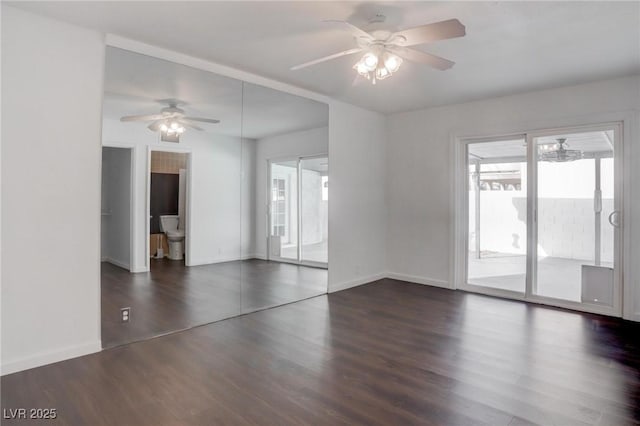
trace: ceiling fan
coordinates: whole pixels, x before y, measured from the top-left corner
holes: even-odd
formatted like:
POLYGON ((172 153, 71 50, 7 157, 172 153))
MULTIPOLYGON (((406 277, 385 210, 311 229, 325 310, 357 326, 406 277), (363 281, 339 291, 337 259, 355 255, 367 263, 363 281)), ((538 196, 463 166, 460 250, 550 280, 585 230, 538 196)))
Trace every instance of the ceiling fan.
MULTIPOLYGON (((411 46, 464 36, 466 34, 465 27, 456 18, 424 25, 396 32, 380 30, 367 32, 348 22, 344 21, 331 20, 325 22, 337 24, 342 28, 350 32, 354 36, 357 47, 290 67, 293 71, 308 67, 319 63, 362 52, 366 53, 353 67, 358 73, 375 84, 377 80, 382 80, 390 76, 398 70, 404 59, 410 61, 428 65, 439 70, 445 70, 451 68, 455 63, 435 55, 409 48, 411 46)), ((370 24, 378 24, 384 22, 385 17, 377 14, 370 24)))
POLYGON ((568 162, 583 159, 583 152, 579 150, 567 149, 568 145, 567 138, 558 138, 556 144, 548 145, 539 145, 539 161, 558 162, 568 162))
POLYGON ((216 124, 220 122, 219 120, 207 118, 187 116, 184 110, 178 107, 178 105, 184 105, 184 103, 174 99, 157 101, 169 105, 161 109, 159 113, 155 114, 141 115, 133 115, 121 117, 120 121, 124 122, 135 121, 152 121, 147 127, 153 131, 159 131, 166 134, 180 134, 184 132, 186 127, 200 131, 205 130, 198 126, 196 122, 200 122, 216 124))

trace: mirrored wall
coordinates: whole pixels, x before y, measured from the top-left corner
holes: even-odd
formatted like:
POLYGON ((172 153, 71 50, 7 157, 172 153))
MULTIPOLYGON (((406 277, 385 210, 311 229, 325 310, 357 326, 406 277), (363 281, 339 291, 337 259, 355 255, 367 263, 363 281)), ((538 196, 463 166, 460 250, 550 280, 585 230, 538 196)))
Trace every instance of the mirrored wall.
POLYGON ((324 294, 327 290, 329 173, 328 150, 328 106, 322 103, 160 59, 115 48, 107 48, 103 116, 101 291, 102 345, 108 348, 324 294))

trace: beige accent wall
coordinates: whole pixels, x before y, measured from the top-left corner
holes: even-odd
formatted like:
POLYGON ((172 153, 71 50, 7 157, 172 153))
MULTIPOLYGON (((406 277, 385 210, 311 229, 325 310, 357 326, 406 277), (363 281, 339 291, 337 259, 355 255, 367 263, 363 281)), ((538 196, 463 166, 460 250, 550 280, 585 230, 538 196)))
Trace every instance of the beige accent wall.
POLYGON ((162 244, 164 257, 167 257, 169 252, 168 242, 166 238, 165 234, 151 234, 149 240, 150 246, 150 250, 149 252, 151 257, 155 257, 159 245, 158 243, 162 244))
POLYGON ((183 153, 164 152, 158 151, 153 151, 151 154, 151 172, 154 173, 179 174, 179 170, 187 168, 186 162, 187 156, 183 153))

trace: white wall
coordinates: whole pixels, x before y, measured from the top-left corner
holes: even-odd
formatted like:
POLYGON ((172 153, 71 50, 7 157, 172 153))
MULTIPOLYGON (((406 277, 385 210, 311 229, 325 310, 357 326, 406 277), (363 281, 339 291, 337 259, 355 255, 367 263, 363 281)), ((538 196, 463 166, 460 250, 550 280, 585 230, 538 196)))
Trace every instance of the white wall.
POLYGON ((2 370, 3 374, 100 350, 100 294, 99 290, 100 256, 100 134, 104 41, 100 34, 16 10, 3 4, 2 9, 2 230, 2 370))
MULTIPOLYGON (((157 133, 149 131, 143 123, 123 122, 107 119, 103 122, 103 144, 108 146, 117 145, 133 146, 135 151, 134 158, 135 163, 134 220, 134 271, 145 271, 147 235, 146 220, 148 214, 146 202, 147 196, 147 168, 148 148, 163 151, 180 150, 187 151, 192 155, 189 166, 191 188, 186 190, 191 201, 191 209, 187 208, 187 225, 189 237, 186 241, 187 264, 191 266, 240 259, 241 252, 241 229, 251 229, 249 214, 242 214, 242 194, 248 191, 241 191, 241 177, 243 146, 240 138, 194 131, 188 131, 183 134, 179 145, 173 143, 159 142, 157 133)), ((249 176, 247 183, 251 180, 251 169, 245 170, 249 176)))
POLYGON ((481 101, 392 115, 387 118, 387 156, 390 172, 387 182, 389 216, 387 237, 388 269, 392 274, 416 281, 451 287, 452 283, 453 172, 453 137, 458 136, 492 136, 538 129, 587 124, 597 121, 626 120, 626 145, 625 157, 630 175, 624 180, 632 216, 625 219, 625 242, 631 244, 626 276, 626 316, 640 320, 640 262, 634 262, 640 255, 640 184, 640 149, 638 139, 640 135, 638 113, 640 109, 640 77, 631 77, 534 92, 481 101))
POLYGON ((242 145, 242 190, 241 209, 242 215, 241 238, 241 257, 244 259, 256 257, 256 250, 255 246, 256 236, 256 219, 256 161, 257 149, 255 140, 245 139, 242 145))
POLYGON ((130 226, 131 163, 131 150, 120 148, 103 148, 102 155, 102 204, 101 226, 102 244, 101 257, 103 261, 107 261, 126 269, 130 268, 130 226))
MULTIPOLYGON (((304 131, 296 132, 259 139, 255 142, 256 146, 255 175, 255 256, 259 258, 266 258, 267 252, 267 195, 267 161, 273 159, 281 159, 294 158, 298 156, 309 156, 328 153, 329 147, 329 132, 327 127, 304 131)), ((328 165, 331 173, 331 160, 328 165)))
POLYGON ((385 185, 387 166, 385 155, 385 121, 383 115, 339 102, 331 102, 330 107, 329 130, 329 171, 330 183, 329 206, 329 291, 333 292, 384 277, 386 269, 385 233, 386 229, 386 197, 385 185))

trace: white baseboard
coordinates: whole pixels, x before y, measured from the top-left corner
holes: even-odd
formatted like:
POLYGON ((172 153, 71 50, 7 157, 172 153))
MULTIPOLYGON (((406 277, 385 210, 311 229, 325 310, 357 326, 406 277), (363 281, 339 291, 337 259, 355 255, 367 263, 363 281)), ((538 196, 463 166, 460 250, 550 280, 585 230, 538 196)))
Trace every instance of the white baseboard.
POLYGON ((1 368, 1 375, 5 375, 33 368, 82 356, 102 351, 102 346, 100 341, 95 342, 87 343, 49 351, 2 363, 1 368))
POLYGON ((196 266, 213 264, 220 263, 235 261, 244 260, 254 259, 267 260, 266 258, 258 254, 251 253, 249 254, 245 254, 239 257, 234 256, 230 257, 224 257, 209 259, 200 259, 192 260, 187 266, 196 266))
POLYGON ((235 261, 242 260, 241 258, 236 256, 231 256, 233 257, 223 257, 207 259, 195 259, 194 261, 192 258, 188 266, 196 266, 214 264, 235 261))
POLYGON ((329 283, 328 288, 328 292, 331 293, 370 283, 387 277, 387 274, 383 272, 371 275, 344 282, 338 283, 333 284, 329 283))
POLYGON ((130 270, 130 266, 129 263, 119 261, 109 257, 104 257, 102 261, 105 262, 107 262, 119 267, 124 268, 122 269, 130 270))
POLYGON ((630 315, 624 316, 623 314, 623 319, 636 322, 640 322, 640 312, 635 312, 630 315))
POLYGON ((249 260, 253 259, 264 260, 269 260, 266 256, 256 253, 252 253, 248 254, 245 254, 240 257, 226 257, 210 259, 199 259, 192 261, 185 266, 197 266, 228 262, 242 260, 249 260))
POLYGON ((426 277, 422 277, 392 272, 384 272, 360 278, 346 282, 335 284, 330 284, 328 293, 331 293, 366 284, 382 279, 386 278, 409 282, 419 284, 449 289, 453 289, 449 282, 445 281, 426 277))
POLYGON ((436 287, 450 289, 454 289, 448 281, 430 278, 426 277, 422 277, 404 274, 393 272, 387 272, 386 277, 392 279, 414 283, 432 286, 436 287))
POLYGON ((255 253, 250 253, 252 254, 246 254, 242 255, 241 260, 259 259, 263 260, 259 255, 255 253))

